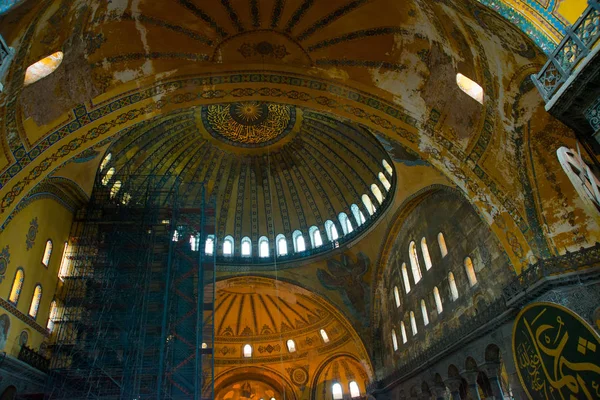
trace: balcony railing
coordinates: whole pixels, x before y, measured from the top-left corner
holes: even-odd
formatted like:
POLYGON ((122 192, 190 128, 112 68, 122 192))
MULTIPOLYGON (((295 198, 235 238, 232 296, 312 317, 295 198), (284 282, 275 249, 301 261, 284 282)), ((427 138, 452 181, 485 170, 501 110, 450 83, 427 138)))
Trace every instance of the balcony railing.
POLYGON ((588 6, 579 18, 567 31, 566 35, 550 56, 548 60, 539 73, 532 75, 532 80, 542 95, 546 103, 550 102, 564 84, 573 74, 575 70, 585 59, 590 54, 597 43, 600 33, 600 5, 597 0, 589 0, 588 6))
POLYGON ((47 372, 49 368, 50 360, 46 358, 34 350, 26 346, 22 346, 18 355, 18 359, 35 368, 43 372, 47 372))

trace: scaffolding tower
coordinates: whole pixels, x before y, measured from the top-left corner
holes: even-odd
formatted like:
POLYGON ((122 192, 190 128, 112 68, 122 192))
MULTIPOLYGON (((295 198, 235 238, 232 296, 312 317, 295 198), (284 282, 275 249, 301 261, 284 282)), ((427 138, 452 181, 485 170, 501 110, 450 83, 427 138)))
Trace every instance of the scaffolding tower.
POLYGON ((208 203, 204 185, 194 183, 183 183, 173 178, 160 176, 120 176, 122 184, 116 189, 97 180, 89 205, 77 214, 71 237, 70 263, 58 295, 61 311, 56 326, 55 342, 51 347, 52 357, 50 378, 46 393, 47 399, 214 399, 214 362, 213 355, 214 333, 215 265, 214 250, 206 254, 204 246, 209 235, 214 235, 215 207, 208 203))

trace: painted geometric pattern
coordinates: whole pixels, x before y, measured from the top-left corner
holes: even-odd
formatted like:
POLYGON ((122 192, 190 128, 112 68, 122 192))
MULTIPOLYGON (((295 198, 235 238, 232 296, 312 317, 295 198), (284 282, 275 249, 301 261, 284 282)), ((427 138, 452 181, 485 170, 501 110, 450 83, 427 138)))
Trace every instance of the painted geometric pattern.
POLYGON ((27 250, 29 250, 33 247, 39 228, 38 222, 38 218, 36 216, 35 218, 31 220, 30 225, 28 231, 26 235, 26 246, 27 250))

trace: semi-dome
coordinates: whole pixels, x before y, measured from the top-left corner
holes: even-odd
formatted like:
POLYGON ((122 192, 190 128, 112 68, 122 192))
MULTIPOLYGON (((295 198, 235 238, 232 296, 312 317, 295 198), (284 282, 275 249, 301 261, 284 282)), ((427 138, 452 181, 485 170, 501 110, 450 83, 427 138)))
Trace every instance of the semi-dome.
MULTIPOLYGON (((162 176, 158 184, 165 188, 178 182, 203 184, 206 189, 207 199, 215 205, 216 215, 214 249, 221 263, 231 264, 249 262, 273 263, 273 255, 288 258, 310 255, 338 247, 340 242, 354 238, 376 220, 390 201, 395 182, 394 170, 386 152, 374 135, 365 128, 325 113, 284 104, 253 101, 247 102, 215 104, 192 108, 150 120, 129 130, 111 146, 101 166, 98 179, 103 185, 116 188, 115 201, 124 203, 135 202, 140 184, 128 184, 128 176, 162 176)), ((192 189, 183 193, 183 203, 189 206, 197 205, 200 194, 192 189)))

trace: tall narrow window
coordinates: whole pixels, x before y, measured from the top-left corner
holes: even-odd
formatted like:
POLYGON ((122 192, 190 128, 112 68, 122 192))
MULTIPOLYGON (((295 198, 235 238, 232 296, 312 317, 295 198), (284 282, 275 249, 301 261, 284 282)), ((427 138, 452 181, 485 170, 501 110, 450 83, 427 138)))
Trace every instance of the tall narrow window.
POLYGON ((427 270, 431 269, 432 265, 432 263, 429 252, 427 244, 426 239, 423 237, 421 241, 421 248, 423 255, 424 260, 425 262, 426 270, 427 270))
POLYGON ((15 305, 17 304, 20 296, 23 284, 24 278, 24 271, 22 268, 18 268, 15 275, 11 289, 9 297, 9 301, 15 305))
POLYGON ((215 243, 215 239, 214 235, 208 235, 205 244, 205 254, 211 256, 209 255, 213 255, 214 251, 215 243))
POLYGON ((406 264, 407 263, 403 263, 402 266, 402 274, 405 291, 407 294, 409 293, 411 289, 409 279, 406 264))
POLYGON ((25 73, 24 86, 32 84, 49 75, 53 72, 59 67, 62 62, 64 56, 62 51, 58 51, 40 60, 33 64, 28 67, 25 73))
POLYGON ((393 169, 389 163, 384 159, 382 160, 382 164, 385 169, 390 176, 394 175, 393 174, 393 169))
POLYGON ((294 340, 290 339, 288 340, 287 341, 287 347, 289 352, 292 353, 296 351, 296 346, 294 340))
POLYGON ((412 241, 409 246, 409 253, 412 272, 415 283, 415 284, 419 282, 421 280, 422 276, 422 275, 419 264, 417 250, 416 245, 414 241, 412 241))
POLYGON ((372 184, 371 186, 371 190, 373 194, 379 203, 380 204, 382 204, 384 198, 382 193, 379 188, 376 184, 372 184))
POLYGON ((250 358, 252 355, 252 346, 249 344, 245 344, 243 348, 243 354, 244 358, 250 358))
POLYGON ((348 234, 354 231, 350 220, 346 214, 342 212, 342 213, 339 214, 338 218, 344 234, 348 234))
POLYGON ((297 254, 306 250, 306 246, 304 238, 302 232, 298 230, 297 230, 293 232, 293 239, 294 249, 297 254))
POLYGON ((28 315, 35 319, 37 315, 42 295, 42 289, 41 285, 37 284, 34 290, 34 291, 28 315))
POLYGON ((120 189, 122 184, 121 181, 117 180, 113 185, 110 192, 110 198, 115 198, 118 193, 120 189))
POLYGON ((52 252, 53 246, 52 242, 49 238, 46 243, 46 244, 42 260, 42 264, 47 267, 48 267, 52 252))
POLYGON ((115 172, 115 169, 111 167, 106 173, 104 177, 102 179, 102 185, 106 186, 110 181, 115 172))
POLYGON ((177 229, 175 229, 172 237, 172 241, 174 242, 178 242, 179 238, 179 233, 177 229))
POLYGON ((452 272, 450 272, 448 276, 449 287, 450 287, 451 298, 453 301, 457 300, 459 296, 454 276, 452 272))
POLYGON ((61 260, 61 264, 60 264, 58 277, 62 280, 65 277, 70 273, 69 268, 70 270, 70 262, 69 257, 70 247, 67 241, 64 242, 63 252, 61 260))
POLYGON ((399 296, 399 291, 397 286, 394 286, 393 292, 394 290, 394 296, 397 309, 398 308, 401 306, 400 295, 399 296))
POLYGON ((426 326, 429 324, 429 319, 426 304, 423 298, 421 301, 421 309, 424 322, 425 327, 426 326))
POLYGON ((343 398, 343 394, 342 387, 340 383, 334 383, 332 387, 332 392, 333 400, 342 400, 343 398))
POLYGON ((384 187, 386 191, 389 191, 391 187, 391 184, 383 173, 384 172, 379 172, 378 175, 378 177, 380 181, 384 187))
POLYGON ((327 334, 325 330, 323 329, 321 329, 320 332, 322 339, 325 344, 329 343, 329 339, 327 334))
POLYGON ((122 200, 122 204, 125 205, 129 204, 129 201, 130 203, 132 197, 129 193, 125 192, 123 195, 122 200))
POLYGON ((407 342, 407 334, 404 322, 402 320, 401 322, 401 332, 403 344, 406 344, 407 342))
POLYGON ((363 194, 362 197, 363 204, 364 204, 369 214, 369 215, 373 215, 376 211, 376 209, 372 202, 370 198, 367 194, 363 194))
POLYGON ((475 272, 473 263, 470 257, 466 257, 464 261, 465 270, 467 275, 470 286, 473 287, 477 282, 477 278, 475 272))
POLYGON ((110 161, 112 157, 111 153, 110 153, 106 155, 102 161, 99 170, 102 171, 103 171, 106 166, 110 161))
POLYGON ((351 206, 351 210, 357 224, 357 226, 361 226, 366 220, 363 213, 362 212, 356 204, 352 204, 351 206))
POLYGON ((357 398, 361 397, 360 390, 358 385, 355 381, 351 381, 349 384, 350 395, 352 399, 357 398))
POLYGON ((411 311, 410 314, 410 319, 412 332, 413 336, 417 335, 418 331, 416 323, 416 318, 415 320, 414 312, 411 311))
POLYGON ((195 252, 196 251, 198 251, 199 243, 199 236, 197 235, 190 235, 189 240, 191 250, 195 252))
POLYGON ((259 240, 259 257, 262 258, 268 258, 269 256, 269 241, 267 237, 266 236, 262 236, 259 240))
POLYGON ((54 325, 57 317, 58 312, 58 308, 55 300, 51 301, 49 316, 47 324, 47 328, 51 333, 54 329, 54 325))
POLYGON ((287 245, 287 241, 284 235, 283 234, 279 234, 276 239, 277 249, 277 255, 282 256, 284 256, 288 254, 287 245))
POLYGON ((460 73, 456 74, 456 82, 459 87, 462 91, 481 104, 483 104, 483 100, 484 94, 483 88, 478 84, 469 78, 465 76, 460 73))
POLYGON ((398 350, 398 343, 396 333, 394 329, 392 329, 392 338, 393 350, 396 351, 398 350))
POLYGON ((433 292, 436 307, 438 314, 441 314, 443 311, 443 307, 439 290, 437 287, 434 287, 433 292))
POLYGON ((250 257, 252 252, 252 246, 251 241, 249 237, 243 237, 241 241, 241 255, 244 257, 250 257))
POLYGON ((444 236, 442 232, 438 233, 438 242, 442 258, 446 256, 448 253, 444 236))
POLYGON ((232 256, 234 253, 234 240, 232 236, 226 236, 223 241, 223 255, 228 256, 232 256))
POLYGON ((323 244, 319 228, 316 226, 312 226, 309 230, 309 235, 311 239, 312 247, 315 248, 319 247, 323 244))
POLYGON ((338 239, 338 233, 334 223, 330 220, 325 221, 325 228, 329 241, 333 242, 334 241, 338 239))

